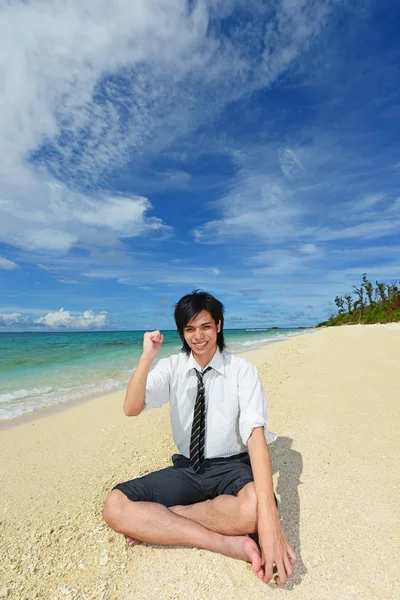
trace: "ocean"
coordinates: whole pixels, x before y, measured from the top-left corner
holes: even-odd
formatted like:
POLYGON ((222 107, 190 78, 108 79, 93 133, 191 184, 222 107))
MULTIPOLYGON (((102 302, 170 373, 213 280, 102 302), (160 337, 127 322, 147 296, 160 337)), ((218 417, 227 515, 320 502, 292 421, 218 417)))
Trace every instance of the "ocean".
MULTIPOLYGON (((125 388, 142 352, 143 331, 112 332, 0 333, 0 420, 6 420, 50 406, 70 400, 82 400, 125 388)), ((305 331, 297 329, 228 329, 224 331, 228 351, 236 353, 247 351, 270 343, 277 342, 305 331)), ((163 345, 157 360, 180 351, 181 343, 176 331, 162 331, 165 337, 163 345)))

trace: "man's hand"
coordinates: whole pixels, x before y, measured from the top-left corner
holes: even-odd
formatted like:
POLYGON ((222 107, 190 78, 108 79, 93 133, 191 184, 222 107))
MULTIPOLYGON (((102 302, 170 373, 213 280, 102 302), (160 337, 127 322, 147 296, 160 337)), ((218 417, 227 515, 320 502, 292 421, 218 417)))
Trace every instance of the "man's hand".
POLYGON ((272 523, 263 523, 259 521, 258 531, 260 548, 261 547, 264 574, 263 581, 267 583, 271 581, 274 571, 274 565, 276 566, 274 580, 277 585, 285 585, 292 576, 293 572, 292 566, 296 561, 296 557, 295 553, 289 544, 283 531, 279 521, 275 521, 272 523))
POLYGON ((163 334, 158 330, 157 331, 147 332, 144 334, 143 345, 143 354, 150 359, 153 360, 159 352, 163 342, 164 338, 163 334))
POLYGON ((125 398, 123 409, 127 416, 137 416, 142 412, 145 407, 145 397, 147 377, 153 360, 156 356, 161 348, 164 336, 158 331, 144 333, 143 346, 143 352, 136 369, 130 380, 125 398))

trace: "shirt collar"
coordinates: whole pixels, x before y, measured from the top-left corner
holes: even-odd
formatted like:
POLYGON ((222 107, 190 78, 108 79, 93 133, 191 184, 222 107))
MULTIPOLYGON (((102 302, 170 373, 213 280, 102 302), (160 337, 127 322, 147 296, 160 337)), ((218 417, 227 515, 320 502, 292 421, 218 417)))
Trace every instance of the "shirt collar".
MULTIPOLYGON (((206 367, 210 366, 219 373, 224 374, 224 353, 217 349, 213 357, 206 367)), ((187 361, 185 370, 188 371, 195 368, 201 371, 201 369, 194 357, 192 352, 187 358, 187 361)))

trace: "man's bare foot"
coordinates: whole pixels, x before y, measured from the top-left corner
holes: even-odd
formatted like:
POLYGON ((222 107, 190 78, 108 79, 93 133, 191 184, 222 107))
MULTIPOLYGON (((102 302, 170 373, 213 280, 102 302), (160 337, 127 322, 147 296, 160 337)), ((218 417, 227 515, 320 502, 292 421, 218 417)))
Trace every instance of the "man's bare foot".
POLYGON ((253 570, 260 579, 265 575, 262 566, 262 559, 258 545, 248 536, 226 536, 226 548, 223 553, 227 556, 251 563, 253 570))
MULTIPOLYGON (((264 575, 263 563, 259 548, 255 541, 253 541, 249 536, 224 536, 225 540, 225 546, 222 553, 229 557, 245 561, 251 563, 254 573, 262 580, 264 575)), ((132 547, 142 542, 136 540, 130 536, 125 536, 128 545, 132 547)))
POLYGON ((132 547, 138 544, 140 544, 140 542, 129 536, 124 536, 126 537, 126 541, 129 546, 132 547))

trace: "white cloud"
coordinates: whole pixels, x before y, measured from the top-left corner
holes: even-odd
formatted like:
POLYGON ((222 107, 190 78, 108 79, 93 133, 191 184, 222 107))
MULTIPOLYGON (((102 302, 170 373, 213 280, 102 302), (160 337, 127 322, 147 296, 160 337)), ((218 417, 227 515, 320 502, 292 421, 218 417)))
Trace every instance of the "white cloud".
POLYGON ((375 259, 381 260, 395 256, 400 256, 400 245, 384 245, 382 246, 374 245, 356 248, 352 247, 348 248, 335 248, 331 249, 329 254, 334 257, 343 258, 344 262, 348 263, 349 259, 353 258, 362 259, 363 262, 375 259))
POLYGON ((40 269, 50 273, 54 272, 58 269, 57 268, 52 266, 52 267, 45 265, 39 263, 38 265, 37 263, 37 267, 40 268, 40 269))
MULTIPOLYGON (((142 161, 144 156, 158 153, 178 137, 182 138, 217 113, 224 105, 269 85, 293 62, 327 23, 332 2, 304 0, 300 3, 283 0, 270 6, 267 24, 263 32, 259 19, 260 11, 248 12, 249 22, 227 35, 213 36, 210 20, 230 16, 237 7, 238 1, 212 3, 207 0, 200 0, 189 7, 187 1, 143 0, 115 0, 111 6, 108 0, 45 0, 41 2, 1 3, 0 22, 2 90, 0 104, 0 241, 30 251, 68 252, 74 245, 86 244, 116 246, 120 237, 134 236, 166 227, 156 216, 149 217, 150 201, 134 195, 122 198, 106 193, 100 197, 94 193, 78 194, 75 189, 97 185, 100 178, 128 161, 142 161), (261 40, 264 47, 262 57, 256 50, 261 40), (254 30, 249 40, 245 29, 254 30)), ((293 178, 301 165, 293 150, 286 149, 283 158, 288 176, 293 178)), ((178 171, 166 174, 172 186, 183 186, 189 175, 178 171)), ((259 215, 252 214, 248 228, 252 231, 259 215)))
POLYGON ((27 327, 32 328, 43 327, 51 329, 74 329, 83 330, 100 329, 108 324, 108 316, 106 312, 95 313, 90 310, 86 310, 80 315, 73 315, 62 308, 54 312, 50 312, 43 316, 36 318, 16 312, 12 313, 0 313, 0 327, 19 328, 27 327))
POLYGON ((163 173, 163 176, 165 180, 169 185, 170 188, 178 188, 187 187, 191 180, 191 175, 184 171, 171 171, 163 173))
POLYGON ((368 194, 364 196, 360 199, 352 204, 352 209, 356 211, 361 211, 375 207, 378 204, 382 202, 386 198, 386 194, 382 193, 377 193, 373 194, 368 194))
MULTIPOLYGON (((224 218, 209 222, 194 231, 195 241, 206 243, 219 243, 237 237, 256 236, 265 240, 276 241, 291 239, 304 212, 304 208, 297 203, 291 190, 287 188, 284 182, 266 173, 254 172, 248 169, 238 173, 235 187, 219 202, 224 218)), ((301 229, 304 236, 305 231, 301 229)))
POLYGON ((306 244, 305 244, 300 247, 300 252, 302 252, 304 254, 310 255, 314 255, 318 253, 319 251, 318 247, 314 244, 310 243, 306 244))
MULTIPOLYGON (((247 241, 248 245, 261 241, 271 244, 296 243, 302 253, 316 254, 320 252, 318 243, 344 239, 362 241, 366 239, 376 239, 400 234, 400 199, 386 192, 366 193, 357 200, 352 199, 353 189, 356 196, 356 186, 350 190, 347 181, 348 165, 340 162, 349 160, 345 151, 337 147, 327 150, 319 139, 295 153, 287 148, 283 152, 275 142, 266 142, 262 145, 244 147, 238 152, 231 152, 237 168, 235 178, 230 190, 215 205, 221 216, 193 230, 194 240, 199 243, 216 244, 237 241, 247 241), (340 182, 332 180, 330 172, 333 167, 340 173, 340 182), (298 181, 299 175, 289 174, 298 168, 302 175, 302 182, 298 181), (344 200, 332 199, 333 192, 344 200), (307 169, 302 165, 307 161, 307 169)), ((357 184, 361 189, 365 187, 361 174, 357 184)), ((328 145, 329 141, 322 139, 328 145)))
POLYGON ((303 269, 308 262, 309 258, 310 257, 287 250, 271 250, 257 254, 249 261, 260 265, 260 267, 255 269, 253 272, 258 275, 265 274, 281 276, 280 275, 285 276, 290 273, 295 273, 303 269))
POLYGON ((58 279, 59 282, 63 284, 70 285, 76 284, 80 283, 76 280, 58 279))
POLYGON ((279 162, 282 172, 288 179, 292 180, 296 179, 302 175, 304 171, 304 168, 299 158, 294 151, 289 148, 285 148, 280 151, 279 156, 279 162))
POLYGON ((14 262, 10 260, 3 257, 0 257, 0 269, 9 270, 13 270, 18 268, 18 265, 14 262))
MULTIPOLYGON (((78 240, 78 236, 67 232, 49 228, 33 228, 27 230, 16 238, 16 234, 14 234, 13 240, 15 244, 27 250, 45 249, 47 250, 59 252, 68 251, 78 240)), ((4 236, 7 240, 7 236, 4 236)))
POLYGON ((151 208, 151 204, 146 198, 142 197, 127 198, 121 197, 108 198, 108 202, 100 206, 96 205, 94 202, 84 211, 76 210, 75 215, 76 220, 88 225, 100 227, 107 227, 113 230, 121 237, 133 237, 140 234, 145 230, 166 228, 160 219, 154 218, 145 218, 145 213, 151 208))
POLYGON ((326 2, 309 2, 305 0, 281 0, 280 9, 277 13, 276 20, 272 19, 267 25, 264 39, 266 48, 264 54, 261 69, 267 73, 272 80, 282 71, 287 68, 300 52, 321 30, 328 19, 332 5, 326 2))
POLYGON ((71 315, 69 311, 66 311, 62 308, 58 311, 50 313, 36 320, 36 323, 45 325, 52 328, 61 328, 88 329, 101 327, 107 324, 107 312, 102 312, 96 314, 89 310, 84 311, 83 315, 75 316, 71 315))
POLYGON ((377 221, 366 222, 362 222, 350 227, 345 226, 340 228, 325 227, 315 232, 316 239, 323 241, 341 240, 348 239, 358 239, 362 240, 382 238, 388 236, 400 234, 400 218, 393 218, 391 219, 382 217, 375 220, 377 221))
POLYGON ((31 326, 33 323, 33 319, 28 316, 24 316, 19 313, 0 313, 0 327, 14 327, 31 326))
POLYGON ((148 199, 138 196, 119 196, 107 194, 98 194, 91 196, 68 190, 63 184, 54 182, 45 184, 39 180, 37 176, 32 175, 25 189, 14 185, 13 192, 13 199, 1 200, 1 181, 0 185, 0 240, 28 251, 46 250, 54 252, 67 252, 76 244, 92 247, 101 246, 110 247, 119 245, 119 238, 138 236, 146 232, 158 230, 168 231, 170 229, 159 218, 147 216, 152 207, 148 199), (30 203, 25 206, 25 198, 30 198, 30 203))

